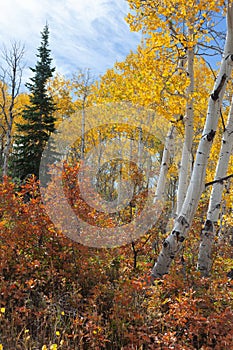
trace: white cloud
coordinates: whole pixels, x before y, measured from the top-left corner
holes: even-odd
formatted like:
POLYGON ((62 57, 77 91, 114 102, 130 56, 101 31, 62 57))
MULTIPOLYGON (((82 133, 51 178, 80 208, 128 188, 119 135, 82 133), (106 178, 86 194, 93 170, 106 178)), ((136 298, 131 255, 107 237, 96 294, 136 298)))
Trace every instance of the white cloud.
POLYGON ((34 66, 36 58, 35 55, 40 44, 40 33, 47 20, 50 30, 50 47, 52 51, 53 62, 56 67, 58 72, 68 75, 75 72, 80 68, 91 68, 95 75, 104 73, 106 69, 112 67, 116 60, 123 60, 131 49, 135 49, 140 40, 140 34, 135 33, 131 33, 127 24, 124 19, 128 11, 127 2, 123 0, 18 0, 8 0, 1 3, 0 22, 0 42, 8 45, 10 41, 15 40, 25 44, 26 53, 25 58, 27 65, 34 66))

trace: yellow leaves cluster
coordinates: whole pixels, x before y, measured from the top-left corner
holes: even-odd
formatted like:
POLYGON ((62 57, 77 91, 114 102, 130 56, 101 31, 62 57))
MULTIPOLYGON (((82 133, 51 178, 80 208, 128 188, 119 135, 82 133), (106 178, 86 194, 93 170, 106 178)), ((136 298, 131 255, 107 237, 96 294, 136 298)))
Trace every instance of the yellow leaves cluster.
POLYGON ((156 0, 143 1, 132 0, 128 0, 131 10, 127 18, 127 20, 132 30, 137 31, 143 31, 147 36, 147 40, 154 42, 155 34, 162 37, 168 33, 170 37, 170 46, 179 45, 184 48, 192 48, 197 44, 199 40, 211 40, 211 37, 208 37, 207 23, 210 18, 210 13, 217 13, 220 11, 224 10, 224 1, 215 0, 211 1, 202 0, 198 1, 192 0, 164 0, 160 1, 156 0))
POLYGON ((52 95, 54 103, 55 103, 57 109, 55 113, 55 116, 58 124, 64 117, 69 117, 74 111, 74 105, 72 95, 72 82, 61 75, 57 74, 54 78, 49 81, 48 88, 49 93, 52 95))
POLYGON ((96 102, 101 103, 106 102, 127 101, 140 106, 152 108, 167 119, 171 119, 175 113, 179 115, 184 112, 184 105, 185 99, 183 95, 189 80, 185 72, 176 74, 176 66, 169 56, 169 52, 165 50, 158 53, 157 49, 153 47, 151 48, 140 46, 136 53, 131 53, 127 56, 125 61, 116 63, 115 69, 108 70, 104 76, 102 76, 100 81, 96 88, 95 94, 96 102))
MULTIPOLYGON (((15 130, 15 123, 17 122, 21 122, 22 120, 21 116, 22 112, 22 111, 29 102, 29 96, 23 92, 16 97, 14 107, 12 113, 13 111, 13 117, 14 121, 13 126, 13 134, 15 130)), ((9 113, 11 101, 11 97, 8 93, 6 88, 6 92, 5 110, 8 115, 8 123, 9 121, 9 113)), ((1 125, 7 129, 6 125, 6 121, 3 113, 0 113, 0 125, 1 125)), ((1 105, 3 103, 2 98, 2 96, 0 96, 0 103, 1 105)))

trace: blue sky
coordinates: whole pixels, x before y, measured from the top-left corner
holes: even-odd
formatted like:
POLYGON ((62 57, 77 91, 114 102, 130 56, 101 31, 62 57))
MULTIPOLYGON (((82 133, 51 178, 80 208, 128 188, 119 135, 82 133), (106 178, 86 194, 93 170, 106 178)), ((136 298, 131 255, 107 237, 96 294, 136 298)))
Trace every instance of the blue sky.
MULTIPOLYGON (((46 22, 49 24, 50 32, 50 46, 53 63, 56 67, 58 72, 67 76, 83 68, 90 68, 95 76, 102 74, 109 68, 113 66, 116 60, 123 60, 130 50, 135 50, 140 41, 141 37, 140 33, 132 33, 124 19, 128 11, 127 1, 123 0, 13 0, 8 0, 1 3, 0 20, 0 46, 5 45, 9 47, 11 41, 19 41, 25 45, 25 60, 26 66, 34 66, 36 61, 35 55, 40 44, 41 37, 40 34, 46 22)), ((29 71, 25 70, 25 75, 29 75, 29 71)))

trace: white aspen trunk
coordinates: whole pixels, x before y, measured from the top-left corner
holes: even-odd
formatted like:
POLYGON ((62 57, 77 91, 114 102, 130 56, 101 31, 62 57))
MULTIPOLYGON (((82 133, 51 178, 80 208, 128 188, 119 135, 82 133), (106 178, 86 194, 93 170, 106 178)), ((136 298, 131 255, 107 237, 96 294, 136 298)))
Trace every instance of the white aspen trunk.
MULTIPOLYGON (((160 168, 159 177, 157 183, 156 192, 154 200, 154 202, 163 200, 163 199, 165 195, 165 188, 167 176, 168 168, 168 164, 171 153, 171 151, 174 141, 175 127, 176 126, 172 125, 167 134, 164 147, 161 164, 160 168)), ((177 68, 177 72, 185 70, 185 65, 187 61, 187 57, 185 56, 180 58, 178 64, 177 68)), ((177 117, 177 122, 179 121, 177 117)))
POLYGON ((81 159, 84 159, 85 147, 85 103, 86 97, 84 97, 82 105, 82 113, 81 130, 81 159))
POLYGON ((233 97, 226 127, 222 139, 222 143, 219 158, 216 170, 214 181, 210 198, 207 214, 207 216, 204 227, 201 233, 201 240, 199 249, 198 262, 197 268, 203 276, 207 276, 210 274, 212 263, 212 247, 214 243, 215 225, 218 221, 221 207, 222 195, 224 183, 223 181, 218 181, 226 176, 230 157, 233 144, 233 97))
POLYGON ((1 113, 5 121, 6 127, 4 127, 5 131, 6 140, 4 145, 3 154, 3 171, 2 175, 6 176, 8 172, 8 167, 12 137, 12 133, 13 123, 15 115, 15 110, 16 98, 19 94, 21 83, 22 72, 21 61, 24 54, 24 49, 20 47, 20 45, 16 43, 13 43, 10 52, 5 49, 2 52, 2 57, 7 67, 0 66, 0 78, 1 82, 0 87, 0 92, 2 100, 0 104, 1 113), (10 90, 9 96, 7 93, 6 85, 10 90))
POLYGON ((190 81, 187 91, 188 100, 186 106, 186 112, 184 120, 185 122, 185 134, 183 147, 180 167, 179 172, 178 186, 177 195, 177 207, 176 211, 177 215, 180 213, 186 194, 188 186, 189 179, 191 168, 191 155, 193 139, 193 120, 194 116, 193 107, 193 97, 189 96, 194 92, 194 48, 188 49, 187 54, 187 71, 190 81))
POLYGON ((8 170, 8 166, 10 151, 12 135, 12 123, 13 119, 10 119, 10 122, 8 124, 8 128, 6 134, 6 140, 3 152, 3 176, 7 176, 8 170))
MULTIPOLYGON (((122 162, 123 158, 122 151, 122 142, 121 135, 119 132, 118 139, 119 148, 118 151, 119 163, 117 167, 117 171, 119 176, 118 175, 117 183, 118 181, 117 190, 118 194, 117 201, 117 206, 119 209, 122 205, 122 201, 124 197, 124 190, 122 178, 123 178, 122 173, 122 162)), ((113 175, 114 177, 114 174, 113 175)))
POLYGON ((143 128, 139 127, 138 145, 138 165, 140 169, 142 166, 142 151, 143 147, 142 140, 142 129, 143 128))
POLYGON ((230 77, 232 69, 233 61, 233 4, 229 4, 227 11, 227 34, 223 57, 221 63, 220 70, 214 86, 214 88, 209 100, 206 120, 202 136, 197 151, 192 174, 185 199, 181 210, 175 221, 172 232, 170 234, 165 240, 157 261, 152 270, 152 279, 161 277, 168 272, 170 266, 175 256, 182 246, 182 242, 186 239, 188 229, 191 225, 193 217, 197 209, 198 203, 204 188, 206 172, 206 168, 212 143, 215 135, 219 117, 220 108, 225 91, 227 82, 230 77))
POLYGON ((221 207, 221 213, 218 215, 220 215, 220 219, 218 235, 218 240, 221 241, 224 237, 225 228, 224 225, 224 220, 225 222, 223 215, 227 214, 226 213, 226 201, 224 200, 222 200, 221 207))
POLYGON ((8 112, 8 115, 4 112, 6 124, 7 126, 6 136, 6 140, 3 153, 3 176, 7 176, 8 172, 9 159, 11 146, 12 139, 12 135, 13 123, 15 115, 14 116, 13 110, 15 106, 15 82, 16 78, 14 74, 12 81, 13 80, 12 86, 11 97, 11 101, 8 112))
POLYGON ((168 169, 168 164, 171 152, 171 148, 174 141, 173 140, 175 127, 173 124, 168 132, 165 142, 162 158, 160 169, 159 176, 157 183, 156 193, 155 195, 154 202, 160 201, 164 198, 166 181, 168 169))

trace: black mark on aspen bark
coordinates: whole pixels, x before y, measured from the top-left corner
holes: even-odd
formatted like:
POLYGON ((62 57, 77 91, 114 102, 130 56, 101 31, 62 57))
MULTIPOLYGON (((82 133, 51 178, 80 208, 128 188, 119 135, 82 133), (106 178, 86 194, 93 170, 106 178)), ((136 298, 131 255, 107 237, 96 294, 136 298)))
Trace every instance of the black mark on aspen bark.
POLYGON ((207 140, 210 142, 213 140, 215 135, 216 131, 212 130, 207 134, 207 140))
POLYGON ((213 224, 211 220, 206 220, 203 231, 212 232, 213 232, 213 224))
POLYGON ((232 54, 228 54, 225 58, 226 61, 229 57, 230 57, 230 58, 233 62, 233 55, 232 54))
POLYGON ((182 226, 189 227, 189 224, 185 217, 181 215, 182 216, 179 216, 177 220, 182 226))
POLYGON ((219 94, 226 81, 227 77, 228 76, 224 73, 219 84, 212 94, 211 95, 212 100, 216 101, 219 97, 219 94))
POLYGON ((181 233, 178 231, 173 231, 172 234, 175 234, 177 238, 178 243, 179 242, 183 242, 185 239, 185 237, 184 236, 180 236, 181 233))

